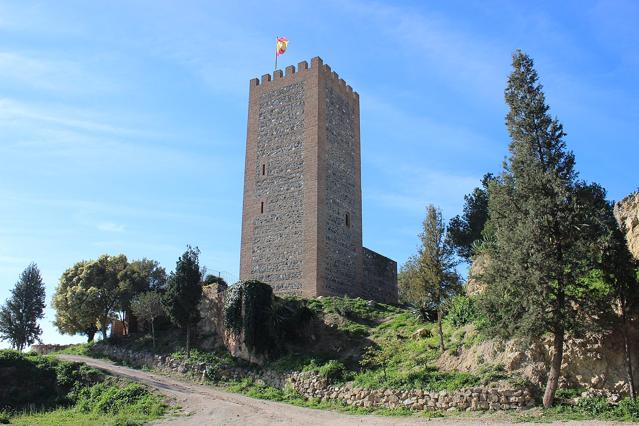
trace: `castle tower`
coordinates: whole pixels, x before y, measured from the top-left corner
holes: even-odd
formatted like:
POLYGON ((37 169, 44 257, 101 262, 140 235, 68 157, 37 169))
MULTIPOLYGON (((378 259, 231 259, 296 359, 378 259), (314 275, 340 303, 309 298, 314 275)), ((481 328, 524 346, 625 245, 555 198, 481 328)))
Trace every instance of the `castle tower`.
POLYGON ((250 81, 249 107, 245 167, 240 279, 258 279, 271 285, 276 293, 312 297, 322 295, 339 295, 362 296, 382 301, 396 301, 396 263, 362 247, 362 218, 359 117, 359 95, 316 56, 309 67, 306 61, 286 68, 284 76, 281 70, 250 81), (372 269, 382 276, 370 285, 365 274, 372 269))

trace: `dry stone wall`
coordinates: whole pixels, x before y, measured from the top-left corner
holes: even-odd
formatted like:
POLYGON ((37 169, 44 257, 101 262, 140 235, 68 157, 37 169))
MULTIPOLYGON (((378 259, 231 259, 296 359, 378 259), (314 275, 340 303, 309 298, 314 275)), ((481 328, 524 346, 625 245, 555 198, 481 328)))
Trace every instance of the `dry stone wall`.
POLYGON ((204 363, 192 363, 166 355, 156 355, 144 352, 137 352, 107 344, 96 344, 92 349, 93 353, 140 368, 149 368, 168 373, 184 374, 205 381, 209 380, 223 382, 248 378, 280 389, 291 387, 306 399, 315 399, 335 402, 357 407, 404 408, 413 410, 448 411, 458 410, 465 411, 509 410, 527 408, 535 406, 535 400, 530 389, 502 383, 492 387, 476 387, 453 391, 430 392, 423 390, 365 389, 356 387, 351 383, 340 385, 332 385, 325 379, 311 372, 282 373, 270 370, 246 368, 231 366, 211 366, 204 363))
POLYGON ((301 81, 264 94, 260 99, 257 142, 257 161, 255 165, 256 197, 263 205, 263 210, 255 219, 253 226, 252 264, 251 277, 271 284, 276 292, 301 295, 304 230, 303 224, 304 210, 303 178, 304 162, 303 155, 304 133, 304 108, 305 82, 301 81))

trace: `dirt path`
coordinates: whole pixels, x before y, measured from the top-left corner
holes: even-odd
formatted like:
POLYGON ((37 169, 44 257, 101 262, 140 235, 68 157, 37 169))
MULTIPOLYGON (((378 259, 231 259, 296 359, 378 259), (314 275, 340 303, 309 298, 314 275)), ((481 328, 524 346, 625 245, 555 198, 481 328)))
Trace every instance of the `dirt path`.
MULTIPOLYGON (((351 415, 328 411, 297 407, 291 405, 270 401, 260 400, 222 391, 213 387, 185 382, 161 375, 115 365, 108 361, 80 356, 61 355, 60 358, 70 361, 82 362, 111 374, 123 377, 146 385, 173 399, 183 408, 185 416, 170 417, 156 423, 162 425, 236 425, 247 426, 270 425, 302 425, 306 426, 319 425, 344 426, 357 425, 412 425, 425 424, 435 426, 505 425, 514 424, 505 420, 483 418, 475 419, 424 419, 400 417, 388 417, 351 415)), ((622 423, 594 421, 561 422, 560 425, 585 425, 594 426, 613 425, 618 426, 622 423)), ((531 423, 515 423, 519 425, 531 425, 531 423)))

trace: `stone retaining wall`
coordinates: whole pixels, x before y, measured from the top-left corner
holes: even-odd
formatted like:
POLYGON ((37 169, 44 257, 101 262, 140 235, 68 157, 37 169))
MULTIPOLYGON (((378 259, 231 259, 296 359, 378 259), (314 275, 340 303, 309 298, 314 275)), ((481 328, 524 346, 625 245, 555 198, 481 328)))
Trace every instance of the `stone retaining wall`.
POLYGON ((325 379, 311 372, 281 373, 269 370, 261 370, 231 366, 222 366, 215 368, 204 363, 189 364, 184 360, 173 358, 167 355, 156 355, 149 353, 133 351, 110 345, 95 345, 92 349, 93 353, 132 365, 139 368, 144 367, 171 373, 188 374, 197 378, 221 382, 248 378, 281 389, 289 385, 305 398, 339 402, 350 406, 365 407, 405 408, 413 410, 464 411, 506 410, 528 408, 534 406, 535 402, 530 390, 523 387, 517 387, 503 383, 494 387, 479 387, 450 391, 431 392, 423 390, 372 389, 357 388, 351 383, 332 385, 325 379))

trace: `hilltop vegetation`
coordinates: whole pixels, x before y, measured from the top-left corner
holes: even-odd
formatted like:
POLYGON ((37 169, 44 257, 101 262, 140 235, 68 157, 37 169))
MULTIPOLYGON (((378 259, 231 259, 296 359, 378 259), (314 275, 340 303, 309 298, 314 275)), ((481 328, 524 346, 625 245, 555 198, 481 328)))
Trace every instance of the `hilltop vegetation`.
POLYGON ((60 361, 54 358, 32 354, 24 354, 16 351, 4 350, 0 352, 0 423, 9 423, 19 425, 68 425, 81 424, 86 426, 111 425, 137 425, 159 417, 165 413, 166 407, 161 398, 149 392, 145 387, 106 376, 100 372, 83 364, 60 361))

